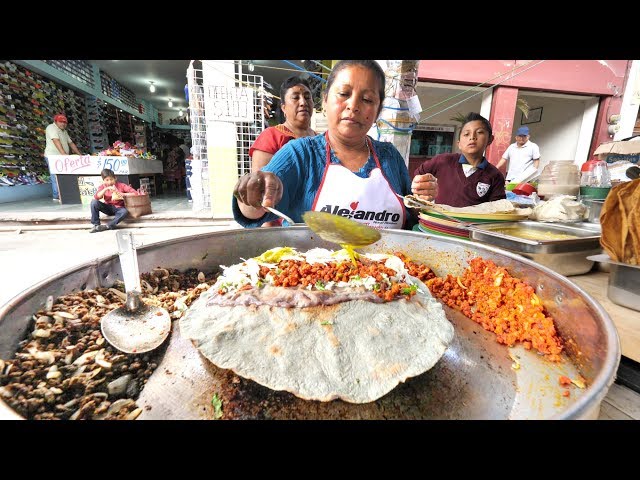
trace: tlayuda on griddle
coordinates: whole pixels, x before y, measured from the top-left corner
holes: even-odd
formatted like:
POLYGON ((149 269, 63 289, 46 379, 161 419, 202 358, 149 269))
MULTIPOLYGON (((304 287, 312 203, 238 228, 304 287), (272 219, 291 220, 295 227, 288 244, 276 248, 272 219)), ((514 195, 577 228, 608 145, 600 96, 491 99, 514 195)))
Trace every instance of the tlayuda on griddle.
POLYGON ((242 376, 275 390, 284 390, 304 399, 326 401, 340 399, 354 403, 364 403, 376 400, 407 379, 424 373, 435 365, 453 339, 454 328, 446 318, 441 304, 433 298, 423 282, 434 276, 428 267, 408 260, 401 254, 359 254, 355 265, 347 250, 334 251, 318 248, 303 252, 285 247, 270 250, 255 258, 227 267, 209 292, 194 303, 180 323, 181 335, 191 339, 203 354, 218 367, 232 370, 242 376))

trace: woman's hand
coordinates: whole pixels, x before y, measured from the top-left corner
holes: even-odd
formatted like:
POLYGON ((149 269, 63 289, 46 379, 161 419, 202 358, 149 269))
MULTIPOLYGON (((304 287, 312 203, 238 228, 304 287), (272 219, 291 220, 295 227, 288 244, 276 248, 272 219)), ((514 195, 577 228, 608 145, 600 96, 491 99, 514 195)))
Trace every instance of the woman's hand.
MULTIPOLYGON (((274 174, 270 172, 257 171, 252 173, 247 174, 241 177, 234 188, 234 196, 238 199, 239 203, 252 207, 262 212, 260 216, 265 213, 263 207, 273 207, 281 200, 283 193, 283 185, 281 180, 274 174)), ((247 215, 244 208, 240 207, 243 213, 250 218, 259 218, 252 215, 247 215)))
POLYGON ((428 201, 434 201, 438 191, 438 186, 436 177, 429 173, 422 175, 417 175, 413 178, 411 188, 412 193, 428 201))

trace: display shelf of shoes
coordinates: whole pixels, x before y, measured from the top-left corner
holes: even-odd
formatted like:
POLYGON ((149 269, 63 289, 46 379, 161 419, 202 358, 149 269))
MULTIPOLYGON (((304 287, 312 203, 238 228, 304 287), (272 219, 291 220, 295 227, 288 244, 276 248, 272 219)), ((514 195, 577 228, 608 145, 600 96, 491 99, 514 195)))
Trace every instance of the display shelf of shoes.
MULTIPOLYGON (((86 130, 86 125, 84 98, 72 90, 58 85, 54 82, 14 64, 14 74, 18 79, 18 85, 14 84, 15 95, 22 96, 23 115, 26 127, 31 127, 37 132, 43 134, 41 139, 39 134, 37 140, 44 142, 44 130, 55 113, 64 112, 69 120, 69 133, 79 149, 86 148, 88 137, 86 130)), ((37 146, 39 151, 44 147, 37 146)))
POLYGON ((125 105, 133 109, 138 109, 137 101, 134 93, 122 85, 105 72, 100 71, 100 77, 102 93, 110 97, 115 100, 122 102, 125 105))
POLYGON ((134 125, 134 132, 135 146, 145 152, 147 151, 147 142, 146 129, 144 124, 140 123, 134 125))
MULTIPOLYGON (((19 173, 13 176, 7 176, 17 186, 30 187, 50 182, 47 164, 44 159, 45 129, 56 113, 65 112, 69 121, 69 134, 81 151, 86 151, 88 140, 84 97, 69 89, 9 61, 0 61, 0 103, 4 104, 4 111, 0 111, 0 163, 17 168, 19 173)), ((33 196, 41 196, 43 189, 39 187, 33 196)), ((17 197, 13 192, 14 201, 30 197, 21 196, 17 197)))
POLYGON ((108 145, 106 130, 104 126, 103 110, 100 105, 100 101, 95 97, 90 97, 86 99, 87 112, 91 150, 94 154, 106 149, 108 145))
POLYGON ((88 152, 89 148, 86 111, 85 102, 84 97, 77 97, 71 92, 66 93, 65 111, 67 114, 69 122, 69 132, 71 137, 78 147, 81 152, 88 152))
POLYGON ((24 185, 41 184, 48 180, 48 172, 42 158, 42 153, 37 142, 38 138, 38 131, 34 129, 43 111, 38 109, 39 105, 38 99, 31 96, 31 91, 35 83, 31 73, 8 61, 0 61, 0 167, 8 169, 3 171, 3 177, 9 179, 15 185, 24 185))
POLYGON ((119 140, 124 142, 135 143, 134 132, 132 121, 132 115, 119 109, 116 109, 116 117, 119 124, 120 136, 119 140))
POLYGON ((134 129, 133 125, 137 119, 132 115, 110 104, 105 106, 105 125, 107 134, 108 144, 111 145, 117 141, 135 143, 134 129))
POLYGON ((86 126, 86 108, 84 104, 84 95, 78 93, 19 66, 15 66, 17 75, 27 79, 31 84, 30 92, 26 92, 31 96, 30 102, 34 105, 33 112, 40 117, 36 123, 41 123, 46 127, 56 113, 65 113, 69 121, 68 131, 71 137, 80 150, 86 150, 88 146, 88 138, 86 126))
POLYGON ((106 142, 105 149, 109 147, 113 142, 110 142, 111 138, 110 131, 110 120, 108 111, 109 105, 105 102, 101 104, 99 102, 100 120, 101 124, 104 130, 103 134, 104 134, 106 142))
POLYGON ((152 125, 147 125, 147 142, 148 148, 157 158, 161 158, 162 153, 161 148, 160 130, 156 127, 155 123, 150 124, 152 125))
POLYGON ((73 78, 89 86, 93 87, 95 83, 93 76, 93 70, 91 64, 83 60, 44 60, 44 62, 58 70, 62 71, 73 78))
POLYGON ((107 134, 108 142, 108 146, 113 144, 116 140, 121 140, 121 135, 120 124, 118 120, 117 109, 114 105, 109 104, 104 107, 104 113, 105 125, 107 134))

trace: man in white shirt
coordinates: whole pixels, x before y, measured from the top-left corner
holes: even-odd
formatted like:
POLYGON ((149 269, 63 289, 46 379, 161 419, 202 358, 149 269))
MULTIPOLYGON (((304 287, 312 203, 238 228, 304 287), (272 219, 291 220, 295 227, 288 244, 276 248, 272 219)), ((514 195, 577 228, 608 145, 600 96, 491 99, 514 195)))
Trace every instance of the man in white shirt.
POLYGON ((507 182, 520 182, 532 174, 538 169, 540 157, 540 153, 538 145, 529 141, 530 135, 529 127, 522 126, 517 129, 515 139, 517 141, 509 146, 496 166, 499 169, 508 162, 508 168, 506 178, 507 182))
MULTIPOLYGON (((62 114, 58 114, 54 116, 54 122, 46 127, 46 145, 44 155, 46 157, 53 155, 69 155, 71 150, 78 155, 82 154, 69 136, 66 130, 68 121, 66 116, 62 114)), ((54 201, 59 201, 59 194, 56 174, 51 174, 52 192, 54 201)))
POLYGON ((190 147, 186 145, 187 144, 183 141, 179 144, 179 148, 184 152, 184 158, 187 159, 190 155, 190 147))

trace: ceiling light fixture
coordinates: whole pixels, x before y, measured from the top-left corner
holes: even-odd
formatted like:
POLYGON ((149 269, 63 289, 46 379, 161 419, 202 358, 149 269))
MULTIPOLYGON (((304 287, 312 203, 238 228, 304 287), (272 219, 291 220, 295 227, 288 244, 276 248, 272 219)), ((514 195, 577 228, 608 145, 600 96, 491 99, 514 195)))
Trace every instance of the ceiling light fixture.
POLYGON ((169 108, 173 107, 173 103, 171 99, 169 99, 168 103, 168 107, 171 107, 169 108))
POLYGON ((183 116, 183 111, 181 108, 179 111, 179 116, 183 116))
POLYGON ((149 90, 152 94, 153 93, 156 91, 156 88, 153 81, 148 82, 150 83, 149 90))

